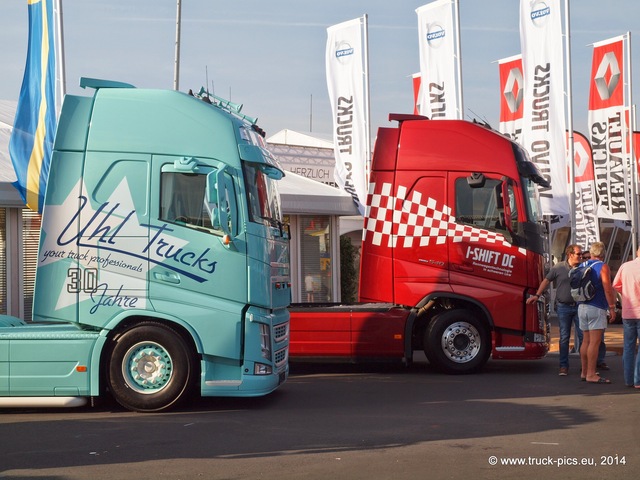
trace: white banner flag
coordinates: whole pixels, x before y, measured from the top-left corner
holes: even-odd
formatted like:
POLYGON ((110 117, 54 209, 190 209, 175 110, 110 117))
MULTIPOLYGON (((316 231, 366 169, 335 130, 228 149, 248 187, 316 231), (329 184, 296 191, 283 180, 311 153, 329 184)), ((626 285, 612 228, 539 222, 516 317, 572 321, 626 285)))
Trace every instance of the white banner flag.
POLYGON ((522 135, 523 107, 524 85, 524 79, 522 71, 522 55, 518 55, 511 57, 499 60, 499 75, 501 99, 500 104, 500 122, 499 131, 507 136, 516 142, 520 143, 522 135))
POLYGON ((333 116, 333 137, 336 160, 335 175, 336 181, 341 188, 352 196, 362 216, 363 215, 368 188, 366 174, 368 159, 368 128, 366 115, 367 111, 365 89, 367 72, 365 70, 366 46, 363 40, 363 17, 332 26, 327 29, 328 37, 326 47, 326 69, 328 90, 333 116))
POLYGON ((532 160, 550 184, 549 188, 539 188, 543 213, 547 215, 561 215, 570 213, 569 202, 565 132, 564 69, 561 8, 559 0, 520 0, 520 29, 525 92, 524 99, 522 144, 527 150, 532 160))
POLYGON ((420 95, 418 99, 419 113, 433 119, 457 119, 461 118, 459 111, 456 76, 456 55, 455 44, 457 33, 454 26, 452 0, 438 0, 417 9, 418 23, 421 84, 420 95))
POLYGON ((597 217, 621 220, 630 220, 631 209, 629 204, 631 179, 630 158, 628 145, 630 137, 628 126, 627 110, 624 98, 624 87, 626 71, 624 59, 624 49, 623 36, 594 44, 592 68, 590 82, 590 89, 588 122, 593 155, 596 190, 598 197, 597 217))

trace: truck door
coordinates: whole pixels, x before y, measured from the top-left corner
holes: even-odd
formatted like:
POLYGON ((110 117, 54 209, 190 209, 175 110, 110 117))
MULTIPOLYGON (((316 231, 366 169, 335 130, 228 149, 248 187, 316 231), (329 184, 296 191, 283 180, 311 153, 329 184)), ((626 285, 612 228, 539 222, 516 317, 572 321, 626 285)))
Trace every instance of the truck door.
POLYGON ((240 321, 243 317, 242 311, 247 303, 247 273, 245 235, 239 228, 240 221, 236 200, 237 187, 231 175, 219 161, 167 156, 154 156, 152 160, 152 179, 150 229, 147 252, 150 267, 148 272, 149 300, 155 310, 179 319, 187 320, 199 333, 206 350, 228 358, 240 358, 239 341, 229 341, 241 334, 240 321), (211 203, 208 188, 212 178, 216 179, 217 188, 223 201, 211 203))
POLYGON ((446 177, 442 174, 437 173, 416 177, 416 171, 397 171, 396 176, 397 211, 394 223, 394 267, 395 303, 411 305, 416 305, 428 292, 449 290, 448 265, 448 252, 446 247, 449 219, 448 209, 444 202, 446 197, 446 177))
POLYGON ((148 213, 149 155, 102 152, 87 152, 80 196, 74 200, 78 208, 68 226, 60 235, 59 242, 66 246, 68 258, 73 259, 73 265, 68 268, 65 292, 69 301, 77 300, 79 322, 102 327, 124 310, 146 308, 146 273, 148 266, 144 250, 148 240, 148 213))
MULTIPOLYGON (((449 201, 454 219, 449 240, 449 254, 451 266, 451 282, 454 289, 461 285, 468 289, 475 288, 486 292, 495 291, 511 292, 517 305, 522 301, 522 292, 527 280, 526 249, 518 247, 519 214, 523 207, 519 205, 515 182, 509 179, 496 174, 465 172, 450 172, 449 176, 450 192, 449 201)), ((487 296, 487 292, 479 296, 487 296)))

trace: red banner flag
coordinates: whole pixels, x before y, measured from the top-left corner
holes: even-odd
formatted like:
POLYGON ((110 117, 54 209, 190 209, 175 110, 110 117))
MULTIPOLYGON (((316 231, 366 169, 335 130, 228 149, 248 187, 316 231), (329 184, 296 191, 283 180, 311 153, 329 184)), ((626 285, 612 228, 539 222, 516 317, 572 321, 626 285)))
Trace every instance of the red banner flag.
POLYGON ((520 142, 522 134, 523 105, 524 83, 524 79, 522 69, 522 56, 519 55, 499 60, 500 99, 500 132, 508 136, 516 142, 520 142))

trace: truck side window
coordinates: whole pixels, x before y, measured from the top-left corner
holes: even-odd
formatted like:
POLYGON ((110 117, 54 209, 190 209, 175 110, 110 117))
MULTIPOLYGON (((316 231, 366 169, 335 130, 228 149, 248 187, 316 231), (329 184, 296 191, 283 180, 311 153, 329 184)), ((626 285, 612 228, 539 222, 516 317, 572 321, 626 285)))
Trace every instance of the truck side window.
POLYGON ((456 208, 455 215, 457 223, 473 225, 478 228, 496 230, 494 229, 504 230, 506 229, 499 214, 496 203, 494 191, 500 182, 499 180, 487 178, 483 187, 474 188, 470 187, 465 177, 456 178, 455 185, 456 208))
POLYGON ((197 228, 198 227, 212 231, 214 228, 211 222, 211 217, 208 211, 206 200, 206 175, 200 174, 173 172, 162 172, 161 179, 160 220, 170 223, 197 228))

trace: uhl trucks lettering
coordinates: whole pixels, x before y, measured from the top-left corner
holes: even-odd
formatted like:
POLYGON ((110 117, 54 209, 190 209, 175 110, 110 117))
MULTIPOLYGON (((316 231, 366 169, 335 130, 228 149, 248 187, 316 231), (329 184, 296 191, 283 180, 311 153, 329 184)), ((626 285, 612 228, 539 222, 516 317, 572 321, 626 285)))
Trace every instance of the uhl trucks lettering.
POLYGON ((198 391, 202 396, 259 396, 274 390, 288 378, 289 304, 290 297, 288 237, 283 227, 276 182, 284 173, 265 147, 262 133, 253 120, 239 113, 241 108, 202 91, 196 95, 170 91, 136 89, 126 84, 82 78, 80 86, 95 88, 94 97, 66 96, 58 124, 44 206, 34 300, 34 321, 27 323, 14 317, 0 317, 0 405, 77 405, 108 392, 124 407, 138 411, 162 411, 198 391))
POLYGON ((411 362, 415 350, 423 350, 431 364, 447 373, 468 373, 480 370, 489 357, 508 359, 531 359, 543 357, 549 348, 549 330, 545 304, 527 305, 526 300, 542 281, 546 230, 542 222, 536 186, 547 183, 517 144, 483 126, 456 120, 430 120, 417 116, 392 115, 400 124, 398 128, 380 128, 375 145, 366 213, 364 218, 360 278, 360 303, 355 305, 291 305, 291 359, 340 359, 395 358, 411 362))

